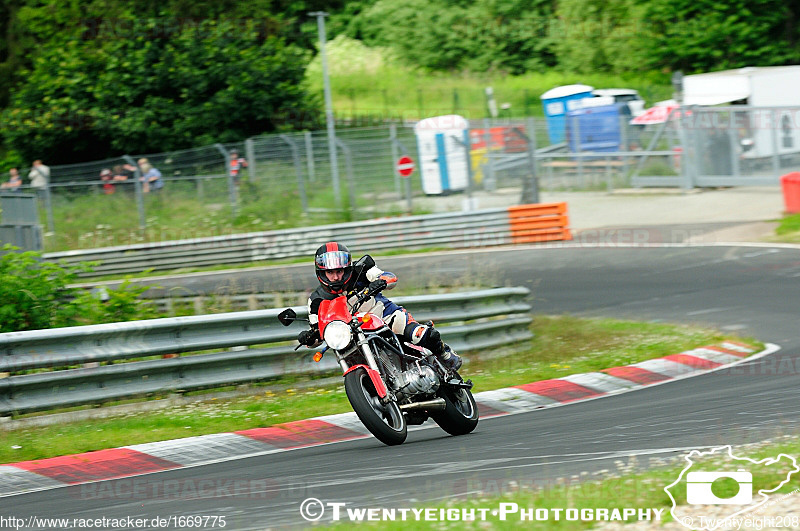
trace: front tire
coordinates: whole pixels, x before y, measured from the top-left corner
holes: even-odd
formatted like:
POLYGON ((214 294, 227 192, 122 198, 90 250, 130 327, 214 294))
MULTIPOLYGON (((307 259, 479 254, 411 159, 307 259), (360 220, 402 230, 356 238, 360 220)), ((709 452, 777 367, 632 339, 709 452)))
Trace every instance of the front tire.
POLYGON ((441 386, 437 394, 438 396, 444 399, 446 406, 444 410, 436 414, 431 417, 441 428, 449 434, 454 436, 467 434, 473 431, 478 423, 479 417, 477 405, 471 392, 469 389, 457 388, 446 386, 441 386))
POLYGON ((407 436, 407 424, 404 416, 395 402, 391 402, 387 404, 382 403, 366 370, 362 368, 358 368, 345 375, 344 380, 346 394, 353 409, 366 428, 379 440, 387 445, 398 445, 404 442, 407 436))

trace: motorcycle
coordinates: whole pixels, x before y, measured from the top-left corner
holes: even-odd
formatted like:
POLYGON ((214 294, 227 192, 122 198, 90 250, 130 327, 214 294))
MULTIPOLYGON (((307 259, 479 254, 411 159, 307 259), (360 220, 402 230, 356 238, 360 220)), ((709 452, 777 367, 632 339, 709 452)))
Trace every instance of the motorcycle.
MULTIPOLYGON (((478 410, 471 391, 473 384, 471 380, 464 381, 457 371, 449 370, 427 349, 401 340, 380 317, 358 310, 365 302, 385 288, 385 282, 378 281, 359 291, 346 293, 332 300, 322 301, 318 312, 320 336, 327 346, 314 357, 317 362, 328 349, 332 349, 343 372, 345 391, 351 406, 364 426, 378 439, 386 445, 397 445, 406 441, 408 425, 420 425, 430 417, 446 432, 452 435, 462 435, 474 431, 479 419, 478 410), (351 310, 347 306, 350 297, 356 297, 351 310)), ((278 319, 285 327, 297 319, 296 313, 290 307, 279 314, 278 319)))

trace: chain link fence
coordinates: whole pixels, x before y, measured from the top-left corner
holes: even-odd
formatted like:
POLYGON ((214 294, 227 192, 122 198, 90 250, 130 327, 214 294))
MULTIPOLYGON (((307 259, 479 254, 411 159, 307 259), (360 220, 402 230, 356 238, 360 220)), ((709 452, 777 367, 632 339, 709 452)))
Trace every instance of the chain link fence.
MULTIPOLYGON (((426 197, 425 183, 433 170, 443 169, 443 151, 427 152, 411 121, 375 126, 337 129, 333 148, 325 130, 258 136, 239 143, 219 144, 171 152, 127 156, 78 164, 53 166, 48 187, 36 190, 47 251, 115 246, 280 229, 412 213, 425 214, 439 195, 426 197), (164 187, 155 191, 143 181, 142 159, 161 172, 164 187), (402 177, 396 168, 401 155, 412 158, 416 167, 410 177, 402 177), (330 150, 336 149, 335 165, 330 150)), ((588 129, 584 123, 569 123, 565 143, 551 144, 545 119, 469 120, 466 134, 441 133, 452 140, 446 158, 455 157, 467 173, 461 185, 442 190, 441 195, 463 195, 463 201, 438 201, 434 211, 475 208, 474 194, 517 193, 520 203, 537 202, 540 190, 612 190, 619 187, 664 186, 676 187, 778 184, 779 175, 800 164, 800 109, 686 108, 683 114, 673 112, 665 122, 642 126, 631 125, 627 116, 588 129)))

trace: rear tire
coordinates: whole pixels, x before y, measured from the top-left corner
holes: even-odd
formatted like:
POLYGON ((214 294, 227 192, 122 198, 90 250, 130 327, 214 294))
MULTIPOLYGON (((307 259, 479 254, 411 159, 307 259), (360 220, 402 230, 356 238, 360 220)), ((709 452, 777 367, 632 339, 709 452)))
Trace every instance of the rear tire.
POLYGON ((437 393, 438 396, 444 399, 446 406, 444 410, 433 415, 431 417, 443 430, 454 436, 467 434, 473 431, 477 426, 479 419, 478 408, 470 389, 456 388, 448 386, 442 386, 437 393))
POLYGON ((387 404, 382 403, 368 374, 364 368, 358 368, 346 374, 344 378, 345 390, 351 405, 364 426, 380 441, 388 445, 397 445, 404 442, 407 436, 407 424, 404 416, 395 402, 391 402, 387 404))

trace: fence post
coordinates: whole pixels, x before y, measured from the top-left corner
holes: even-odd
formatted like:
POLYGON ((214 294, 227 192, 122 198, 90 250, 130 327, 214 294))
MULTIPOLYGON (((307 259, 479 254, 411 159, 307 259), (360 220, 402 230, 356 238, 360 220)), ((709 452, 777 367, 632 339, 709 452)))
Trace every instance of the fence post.
MULTIPOLYGON (((735 127, 729 126, 728 131, 729 142, 730 150, 729 148, 733 176, 737 177, 741 177, 741 171, 739 157, 738 152, 739 154, 738 135, 735 127)), ((732 123, 736 111, 728 111, 732 114, 730 123, 732 123)))
MULTIPOLYGON (((350 204, 350 211, 354 220, 357 212, 357 207, 354 186, 352 159, 352 154, 350 148, 340 139, 336 137, 336 145, 341 148, 345 156, 348 188, 348 193, 350 204)), ((335 145, 333 149, 337 149, 335 145)))
POLYGON ((779 123, 777 111, 773 110, 770 110, 771 115, 771 119, 768 123, 772 124, 771 132, 772 132, 771 136, 773 152, 772 160, 773 170, 775 173, 774 177, 778 179, 781 171, 780 166, 780 157, 779 146, 778 131, 779 123))
POLYGON ((528 119, 529 134, 523 133, 519 127, 512 127, 511 132, 521 138, 526 144, 526 155, 529 167, 529 173, 527 177, 523 178, 522 187, 522 193, 520 199, 520 204, 535 204, 540 202, 539 193, 539 187, 536 164, 536 155, 535 124, 532 118, 528 119))
POLYGON ((315 182, 315 168, 312 135, 310 131, 306 131, 304 134, 305 140, 306 158, 309 177, 310 182, 315 182))
POLYGON ((134 174, 134 179, 136 200, 139 217, 139 226, 141 230, 146 230, 146 221, 141 178, 141 171, 138 165, 130 155, 123 155, 122 158, 129 164, 135 167, 134 174))
POLYGON ((399 150, 397 144, 397 133, 396 124, 390 124, 390 140, 392 156, 392 162, 394 179, 395 189, 398 198, 402 197, 400 178, 401 178, 396 168, 397 161, 399 160, 399 150))
MULTIPOLYGON (((696 126, 692 125, 691 127, 692 135, 690 155, 692 160, 692 164, 688 175, 689 179, 689 188, 693 188, 696 184, 698 178, 701 174, 702 167, 701 165, 700 152, 699 131, 696 126)), ((697 119, 697 108, 694 106, 691 107, 691 116, 696 117, 692 119, 697 119)), ((687 144, 689 143, 689 134, 686 132, 687 144)), ((688 149, 688 145, 685 147, 688 149)))
MULTIPOLYGON (((686 112, 682 106, 677 112, 679 112, 677 119, 677 136, 681 147, 680 156, 680 168, 681 176, 683 177, 681 187, 685 190, 692 188, 691 170, 689 167, 690 161, 689 146, 687 134, 684 128, 684 119, 686 112)), ((667 118, 668 121, 672 113, 677 111, 672 111, 667 118)))
POLYGON ((300 160, 299 151, 298 147, 295 141, 285 134, 282 134, 278 136, 287 144, 288 144, 292 152, 293 162, 296 174, 299 194, 301 201, 301 205, 304 213, 308 215, 308 204, 306 195, 305 184, 303 176, 302 167, 300 160))
MULTIPOLYGON (((396 164, 399 159, 399 154, 407 155, 408 152, 404 145, 401 143, 397 137, 397 128, 396 124, 390 124, 390 136, 392 144, 392 150, 394 161, 393 170, 397 180, 399 177, 396 164)), ((411 185, 411 177, 408 176, 401 179, 405 182, 405 191, 407 203, 407 213, 410 214, 413 212, 411 185)), ((398 194, 400 197, 399 184, 398 186, 398 194)))
POLYGON ((254 148, 254 142, 253 138, 248 138, 245 142, 245 155, 247 159, 248 165, 247 169, 250 182, 254 182, 257 174, 256 169, 256 160, 254 148))
POLYGON ((578 180, 580 188, 585 188, 584 164, 584 160, 582 147, 582 143, 579 120, 577 116, 573 116, 572 119, 572 132, 575 139, 576 153, 578 157, 578 180))
POLYGON ((231 166, 229 153, 222 144, 217 143, 213 145, 223 155, 224 161, 224 170, 227 178, 229 194, 229 201, 231 205, 232 215, 234 217, 238 214, 237 195, 236 185, 230 171, 231 166))
POLYGON ((491 140, 490 123, 488 118, 484 118, 483 122, 484 132, 483 136, 486 147, 486 163, 483 168, 484 188, 487 191, 492 191, 496 190, 496 183, 491 150, 491 140))
POLYGON ((53 233, 55 232, 54 223, 54 218, 51 195, 50 186, 50 181, 49 177, 46 181, 44 189, 44 204, 46 211, 48 228, 48 232, 53 233))
POLYGON ((541 188, 538 173, 538 168, 537 153, 538 143, 536 133, 536 123, 535 118, 529 117, 527 120, 527 125, 529 130, 528 137, 530 141, 530 158, 529 162, 531 166, 532 176, 531 174, 535 200, 536 203, 540 202, 540 192, 541 188))
MULTIPOLYGON (((631 151, 631 144, 628 135, 628 125, 627 117, 623 115, 620 115, 621 147, 622 147, 621 151, 627 153, 631 151)), ((628 161, 628 156, 626 154, 622 156, 622 166, 623 176, 627 175, 628 161)), ((609 174, 607 188, 609 192, 613 191, 613 185, 611 182, 610 172, 609 174)), ((640 157, 640 164, 637 168, 637 172, 643 162, 645 157, 640 157)), ((626 177, 623 182, 627 181, 626 177)))
POLYGON ((471 161, 471 143, 469 129, 464 130, 464 138, 459 139, 457 136, 453 135, 453 139, 464 148, 466 164, 467 166, 467 181, 466 194, 467 198, 463 204, 462 211, 469 211, 473 210, 473 179, 474 179, 471 161))

